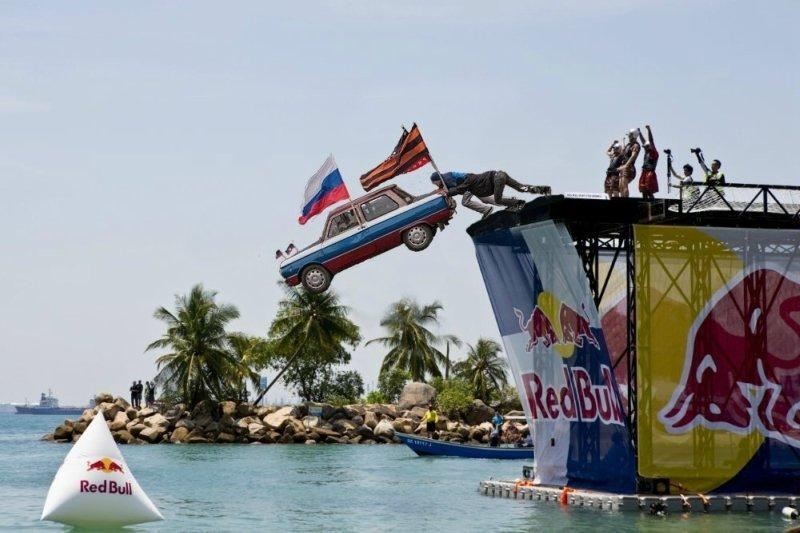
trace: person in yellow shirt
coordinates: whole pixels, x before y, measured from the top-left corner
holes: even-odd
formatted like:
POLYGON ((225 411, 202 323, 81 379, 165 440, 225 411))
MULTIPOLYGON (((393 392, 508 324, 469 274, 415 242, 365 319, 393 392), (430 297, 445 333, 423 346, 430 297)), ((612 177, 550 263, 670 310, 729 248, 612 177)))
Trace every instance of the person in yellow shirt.
POLYGON ((436 425, 438 421, 438 415, 434 408, 432 401, 428 406, 428 409, 424 415, 423 420, 426 424, 426 430, 429 438, 434 438, 435 433, 436 429, 436 425))

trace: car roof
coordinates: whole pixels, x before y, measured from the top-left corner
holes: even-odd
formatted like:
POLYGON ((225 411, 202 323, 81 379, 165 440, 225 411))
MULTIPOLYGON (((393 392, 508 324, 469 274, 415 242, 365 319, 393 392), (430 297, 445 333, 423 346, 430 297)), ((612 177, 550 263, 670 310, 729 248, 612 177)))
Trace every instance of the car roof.
POLYGON ((351 204, 356 204, 372 198, 376 197, 389 190, 398 189, 397 185, 392 184, 373 191, 371 191, 360 197, 352 199, 350 203, 345 203, 329 212, 328 216, 328 220, 337 215, 352 208, 351 204))

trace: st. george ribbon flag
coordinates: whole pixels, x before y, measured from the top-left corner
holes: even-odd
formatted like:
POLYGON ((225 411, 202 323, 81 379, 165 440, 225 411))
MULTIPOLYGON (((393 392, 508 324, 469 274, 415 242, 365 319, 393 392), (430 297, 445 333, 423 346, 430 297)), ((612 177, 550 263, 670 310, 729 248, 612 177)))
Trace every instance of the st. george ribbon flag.
POLYGON ((380 164, 361 176, 360 180, 365 191, 369 191, 382 183, 399 175, 413 171, 432 161, 428 149, 416 124, 413 124, 410 132, 403 128, 403 132, 396 146, 390 156, 380 164))
POLYGON ((331 154, 319 169, 309 180, 306 186, 302 211, 299 221, 301 225, 306 223, 309 219, 323 211, 328 207, 340 201, 351 199, 333 156, 331 154))

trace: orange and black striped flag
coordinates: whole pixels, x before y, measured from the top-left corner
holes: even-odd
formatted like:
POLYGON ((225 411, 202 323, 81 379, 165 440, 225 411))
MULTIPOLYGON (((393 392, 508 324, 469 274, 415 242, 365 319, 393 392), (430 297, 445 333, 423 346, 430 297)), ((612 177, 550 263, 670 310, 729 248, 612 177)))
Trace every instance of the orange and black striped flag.
POLYGON ((413 124, 410 132, 404 129, 401 137, 391 155, 379 165, 362 175, 360 180, 363 187, 367 192, 382 183, 399 175, 418 169, 431 161, 430 154, 417 125, 413 124))

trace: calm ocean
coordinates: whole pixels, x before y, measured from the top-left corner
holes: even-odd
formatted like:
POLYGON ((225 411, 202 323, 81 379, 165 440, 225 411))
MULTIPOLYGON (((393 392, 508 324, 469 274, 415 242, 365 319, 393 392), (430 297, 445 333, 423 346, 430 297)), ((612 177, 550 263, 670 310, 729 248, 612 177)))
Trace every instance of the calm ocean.
MULTIPOLYGON (((330 445, 160 445, 122 447, 123 454, 134 475, 165 516, 165 522, 129 529, 136 531, 366 531, 531 531, 678 531, 693 530, 729 532, 740 531, 779 531, 793 524, 776 514, 676 515, 660 518, 637 513, 615 513, 566 508, 544 503, 498 499, 479 495, 477 488, 480 479, 520 477, 523 462, 417 457, 403 445, 358 446, 330 445)), ((54 428, 64 417, 0 414, 0 530, 68 529, 56 524, 38 522, 49 485, 69 447, 37 440, 54 428)))

